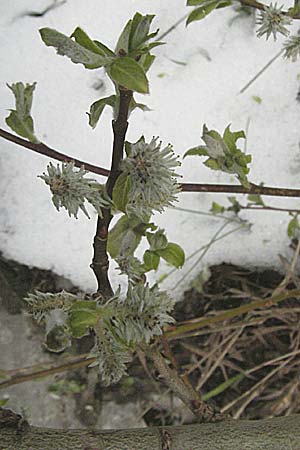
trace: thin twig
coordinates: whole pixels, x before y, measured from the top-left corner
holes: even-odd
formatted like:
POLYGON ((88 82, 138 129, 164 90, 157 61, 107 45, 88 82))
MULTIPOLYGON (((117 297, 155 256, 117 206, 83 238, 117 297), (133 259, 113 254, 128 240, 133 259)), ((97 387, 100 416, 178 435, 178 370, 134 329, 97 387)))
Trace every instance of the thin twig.
POLYGON ((60 373, 71 370, 77 369, 81 367, 85 367, 95 362, 96 358, 94 357, 89 357, 89 354, 82 354, 75 357, 67 358, 58 364, 51 362, 41 363, 33 366, 17 369, 7 371, 1 370, 0 373, 0 378, 5 379, 0 382, 0 389, 3 389, 13 385, 22 383, 24 382, 38 379, 55 374, 60 373))
MULTIPOLYGON (((259 70, 259 72, 253 77, 251 79, 239 92, 239 94, 241 94, 247 90, 265 71, 268 67, 270 67, 272 63, 279 58, 284 51, 285 50, 280 50, 280 52, 276 54, 273 58, 271 58, 263 68, 259 70)), ((243 0, 241 1, 243 4, 243 0)))
POLYGON ((300 209, 284 208, 270 206, 246 205, 247 206, 240 205, 239 207, 243 210, 262 210, 279 212, 296 213, 300 214, 300 209))
POLYGON ((109 170, 102 168, 67 155, 52 148, 42 143, 33 143, 20 137, 10 133, 0 128, 0 137, 1 137, 22 147, 56 160, 64 162, 73 162, 76 167, 83 167, 90 172, 100 175, 107 176, 109 175, 109 170))
POLYGON ((225 415, 216 414, 212 407, 201 400, 201 398, 197 391, 185 379, 185 381, 180 378, 176 370, 168 366, 167 362, 158 349, 153 346, 145 345, 141 347, 145 353, 153 362, 154 366, 166 383, 172 390, 192 412, 197 418, 199 422, 212 422, 226 419, 225 415))
POLYGON ((187 14, 186 14, 177 21, 170 27, 164 32, 158 36, 155 40, 155 41, 159 41, 161 40, 174 30, 176 29, 178 25, 179 25, 188 17, 189 13, 187 14))

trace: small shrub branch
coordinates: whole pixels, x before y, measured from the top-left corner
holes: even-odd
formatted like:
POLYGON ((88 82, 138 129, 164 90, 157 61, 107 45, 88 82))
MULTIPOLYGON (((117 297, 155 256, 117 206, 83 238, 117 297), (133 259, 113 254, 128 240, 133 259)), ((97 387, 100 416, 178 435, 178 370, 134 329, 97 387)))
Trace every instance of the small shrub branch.
MULTIPOLYGON (((251 183, 249 189, 239 185, 217 184, 184 183, 183 183, 181 183, 181 192, 195 192, 218 193, 250 194, 254 194, 279 197, 292 197, 296 198, 300 197, 300 189, 295 189, 279 187, 262 186, 251 183)), ((110 171, 104 168, 96 166, 78 159, 69 156, 45 145, 41 143, 36 144, 8 132, 0 128, 0 137, 38 153, 60 161, 73 162, 76 167, 80 167, 84 166, 85 169, 92 173, 104 176, 109 176, 110 171)))

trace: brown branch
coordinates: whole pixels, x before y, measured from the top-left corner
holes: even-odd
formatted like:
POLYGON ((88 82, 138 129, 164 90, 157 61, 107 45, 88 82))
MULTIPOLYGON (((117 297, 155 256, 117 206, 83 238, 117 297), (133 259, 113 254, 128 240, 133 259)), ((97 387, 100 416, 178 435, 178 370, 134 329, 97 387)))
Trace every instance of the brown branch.
MULTIPOLYGON (((287 197, 300 197, 300 189, 296 189, 277 187, 273 187, 251 184, 250 190, 240 185, 210 184, 188 183, 181 183, 181 192, 195 192, 218 193, 249 194, 254 194, 270 196, 287 197)), ((0 129, 0 137, 1 137, 23 147, 38 153, 60 161, 74 162, 76 167, 80 167, 84 166, 86 170, 99 175, 109 176, 110 171, 104 168, 96 166, 69 156, 51 148, 42 143, 36 144, 21 138, 2 129, 0 129)))
POLYGON ((263 186, 252 184, 249 189, 244 187, 240 185, 232 185, 210 184, 197 184, 183 183, 181 186, 183 192, 195 192, 218 193, 224 193, 247 194, 254 194, 271 196, 286 197, 300 197, 300 189, 281 188, 273 187, 263 186))
POLYGON ((0 137, 1 137, 18 145, 43 155, 60 161, 67 162, 73 162, 76 167, 80 167, 84 166, 86 170, 99 175, 105 176, 109 176, 109 170, 105 169, 69 156, 54 149, 53 149, 42 143, 36 144, 12 134, 0 128, 0 137))
POLYGON ((295 213, 300 214, 300 209, 284 208, 262 205, 261 206, 257 205, 245 205, 247 206, 240 205, 241 210, 259 210, 280 212, 295 213))
MULTIPOLYGON (((107 251, 107 243, 109 227, 112 217, 110 209, 106 209, 102 208, 103 217, 98 217, 96 233, 94 239, 94 254, 91 266, 97 279, 98 285, 97 291, 102 295, 104 300, 106 300, 114 295, 108 276, 109 261, 107 251)), ((132 98, 132 91, 125 89, 120 89, 120 100, 118 116, 112 123, 114 137, 111 167, 111 170, 107 179, 106 188, 108 195, 112 198, 113 187, 120 173, 120 163, 123 157, 123 151, 126 133, 128 126, 128 117, 129 105, 132 98)))
MULTIPOLYGON (((254 8, 260 10, 265 10, 265 7, 268 7, 269 5, 264 4, 255 0, 239 0, 239 1, 242 5, 254 8)), ((300 19, 300 14, 298 13, 294 14, 290 14, 289 11, 282 11, 282 15, 283 14, 287 15, 294 19, 300 19)))

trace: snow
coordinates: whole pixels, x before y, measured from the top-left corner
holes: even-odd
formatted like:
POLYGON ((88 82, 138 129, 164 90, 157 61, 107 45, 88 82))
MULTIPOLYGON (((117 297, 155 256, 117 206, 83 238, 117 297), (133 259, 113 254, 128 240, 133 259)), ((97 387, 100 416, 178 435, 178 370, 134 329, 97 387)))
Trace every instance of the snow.
MULTIPOLYGON (((255 183, 286 187, 299 187, 298 173, 300 169, 299 140, 299 104, 296 100, 299 83, 299 63, 291 63, 280 57, 241 95, 240 90, 280 50, 283 39, 279 36, 276 42, 256 38, 253 18, 239 18, 229 25, 236 13, 231 6, 214 12, 202 21, 191 24, 187 29, 183 22, 165 38, 166 45, 154 50, 157 58, 149 75, 151 92, 149 96, 136 95, 136 99, 147 104, 153 111, 146 113, 138 111, 131 115, 127 139, 134 142, 144 133, 146 140, 158 135, 165 145, 170 141, 180 156, 189 148, 199 144, 203 124, 222 132, 230 122, 232 130, 247 129, 247 150, 253 157, 249 179, 255 183), (252 96, 258 96, 263 100, 259 105, 252 96)), ((18 81, 29 82, 38 81, 32 111, 37 136, 48 145, 67 154, 109 169, 112 138, 110 110, 105 111, 95 130, 90 129, 85 112, 94 101, 113 92, 112 86, 101 70, 87 70, 60 56, 41 42, 38 31, 42 27, 51 27, 69 35, 79 25, 94 38, 113 48, 123 24, 136 12, 155 14, 154 28, 167 29, 188 12, 184 1, 174 0, 157 1, 105 0, 70 0, 39 18, 24 16, 24 12, 42 10, 50 1, 18 1, 0 5, 0 34, 1 50, 0 94, 1 102, 0 127, 7 129, 5 119, 8 109, 14 107, 12 94, 5 84, 18 81)), ((65 211, 58 213, 52 205, 49 190, 37 176, 45 170, 49 159, 0 139, 0 249, 5 256, 29 265, 52 270, 69 278, 83 290, 94 291, 97 283, 89 266, 92 258, 92 241, 96 224, 96 214, 91 211, 91 221, 81 214, 78 220, 70 219, 65 211)), ((280 267, 279 254, 288 256, 290 252, 286 229, 289 218, 288 213, 242 212, 241 217, 253 223, 251 231, 239 230, 211 246, 192 273, 174 290, 176 283, 189 269, 189 262, 182 270, 167 278, 163 285, 179 297, 188 280, 205 266, 223 262, 252 266, 280 267)), ((185 250, 187 256, 210 241, 224 223, 222 219, 170 209, 164 214, 155 216, 155 222, 166 230, 170 241, 179 243, 185 250)), ((236 183, 233 177, 211 171, 202 164, 200 158, 186 158, 180 170, 184 182, 236 183)), ((226 194, 180 193, 178 207, 208 212, 212 201, 227 205, 226 194)), ((285 207, 297 207, 298 200, 264 197, 267 204, 285 207)), ((115 287, 120 283, 113 265, 110 274, 115 287)), ((229 222, 219 236, 238 226, 229 222)), ((158 277, 170 269, 162 265, 158 277)), ((104 178, 94 176, 102 182, 104 178)))

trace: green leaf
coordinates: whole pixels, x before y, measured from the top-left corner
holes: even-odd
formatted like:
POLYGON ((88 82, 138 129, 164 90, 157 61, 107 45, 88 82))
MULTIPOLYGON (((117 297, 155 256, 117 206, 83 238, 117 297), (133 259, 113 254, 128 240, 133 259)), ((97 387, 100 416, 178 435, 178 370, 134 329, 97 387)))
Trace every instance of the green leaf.
POLYGON ((253 95, 252 98, 256 103, 261 104, 262 102, 262 98, 259 96, 253 95))
POLYGON ((143 256, 144 263, 147 271, 152 270, 157 270, 159 264, 160 258, 160 256, 156 253, 152 251, 148 250, 146 250, 143 256))
POLYGON ((90 112, 88 113, 89 117, 89 125, 94 129, 96 126, 99 120, 104 109, 107 105, 112 107, 113 108, 114 108, 116 99, 116 95, 112 95, 112 96, 107 97, 99 100, 93 103, 90 108, 90 112))
POLYGON ((198 6, 204 4, 202 3, 207 3, 207 0, 187 0, 186 6, 198 6))
POLYGON ((254 194, 249 194, 247 198, 248 200, 249 201, 258 205, 265 206, 265 204, 262 199, 261 196, 262 195, 254 194))
POLYGON ((6 397, 0 399, 0 407, 2 407, 6 405, 9 400, 9 397, 4 398, 6 397))
POLYGON ((8 86, 12 91, 15 97, 16 110, 11 110, 10 115, 6 119, 7 124, 14 132, 30 141, 35 143, 39 143, 39 140, 35 137, 34 133, 34 129, 33 120, 30 114, 32 103, 33 98, 33 94, 36 84, 36 83, 24 85, 22 82, 18 82, 8 86))
POLYGON ((232 211, 236 214, 238 214, 239 213, 241 209, 241 205, 238 201, 235 196, 231 196, 229 197, 228 198, 229 202, 233 205, 232 206, 227 208, 228 211, 232 211))
POLYGON ((132 255, 139 244, 142 237, 142 235, 134 231, 131 227, 129 218, 125 215, 120 218, 116 224, 109 233, 108 238, 107 249, 111 257, 115 258, 119 256, 125 256, 132 255))
POLYGON ((114 57, 116 56, 112 50, 111 50, 103 44, 98 41, 94 41, 90 39, 88 35, 79 27, 77 27, 74 31, 70 37, 74 37, 75 41, 83 47, 92 52, 100 55, 106 57, 114 57))
POLYGON ((149 93, 149 89, 148 82, 146 75, 142 67, 135 60, 128 57, 122 57, 115 60, 111 66, 108 73, 111 79, 121 86, 134 91, 141 93, 149 93))
POLYGON ((89 328, 95 326, 99 318, 100 312, 96 310, 96 301, 79 301, 74 304, 71 309, 69 315, 68 323, 71 332, 74 337, 79 338, 89 333, 89 328))
POLYGON ((132 21, 131 31, 130 35, 129 44, 129 50, 132 51, 139 47, 143 43, 148 40, 148 35, 150 28, 151 23, 155 15, 147 15, 143 16, 139 13, 136 13, 132 21))
POLYGON ((237 149, 236 145, 236 141, 240 138, 246 138, 245 134, 243 130, 235 132, 231 132, 230 129, 230 125, 228 125, 225 130, 223 136, 223 138, 225 142, 229 149, 233 151, 237 149))
POLYGON ((187 156, 196 156, 194 155, 203 156, 208 156, 207 149, 205 146, 198 146, 193 148, 192 148, 185 152, 184 156, 182 157, 184 158, 187 156))
POLYGON ((126 212, 126 206, 128 202, 128 196, 131 186, 131 178, 125 174, 121 174, 117 179, 117 180, 114 187, 112 197, 114 203, 119 211, 126 212))
POLYGON ((151 109, 146 105, 142 103, 138 103, 132 98, 130 103, 129 110, 130 114, 134 109, 140 109, 145 112, 151 111, 151 109))
POLYGON ((183 250, 178 244, 172 243, 168 243, 167 247, 163 249, 155 251, 160 256, 168 263, 178 268, 182 267, 185 261, 185 255, 183 250))
POLYGON ((287 231, 288 237, 290 237, 292 239, 297 238, 297 239, 299 238, 300 230, 300 226, 298 218, 298 217, 297 213, 291 220, 288 225, 287 231))
MULTIPOLYGON (((80 44, 69 37, 51 28, 43 28, 39 30, 42 39, 47 46, 54 47, 59 55, 67 56, 75 63, 82 64, 89 69, 94 69, 111 64, 116 57, 104 56, 99 53, 100 48, 96 43, 93 51, 80 44)), ((92 46, 86 42, 91 42, 88 37, 83 39, 83 35, 77 32, 77 37, 82 43, 84 40, 84 45, 91 47, 92 46)))
POLYGON ((211 158, 210 158, 204 162, 204 166, 205 165, 208 167, 213 170, 221 170, 221 167, 219 163, 215 160, 211 158))
POLYGON ((224 213, 225 209, 224 207, 217 203, 216 202, 212 202, 212 205, 210 211, 214 214, 220 214, 224 213))
POLYGON ((120 35, 116 46, 115 51, 116 54, 120 54, 120 52, 125 52, 125 54, 128 54, 129 50, 129 42, 132 24, 132 19, 130 19, 125 26, 120 35))
POLYGON ((149 70, 155 59, 155 56, 149 53, 146 53, 142 55, 139 61, 139 63, 143 68, 146 74, 148 70, 149 70))
POLYGON ((154 233, 146 233, 146 236, 150 246, 150 251, 154 251, 166 248, 168 245, 168 240, 165 234, 164 229, 160 229, 154 233))
POLYGON ((230 387, 234 384, 245 378, 245 374, 241 373, 238 374, 226 380, 215 388, 203 395, 202 396, 202 401, 206 401, 220 394, 230 387))
POLYGON ((200 20, 204 18, 205 17, 224 2, 219 0, 215 0, 207 2, 206 2, 201 6, 193 10, 188 17, 186 22, 186 26, 192 22, 200 20))

